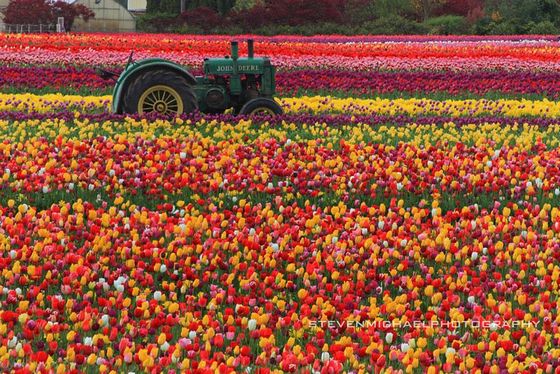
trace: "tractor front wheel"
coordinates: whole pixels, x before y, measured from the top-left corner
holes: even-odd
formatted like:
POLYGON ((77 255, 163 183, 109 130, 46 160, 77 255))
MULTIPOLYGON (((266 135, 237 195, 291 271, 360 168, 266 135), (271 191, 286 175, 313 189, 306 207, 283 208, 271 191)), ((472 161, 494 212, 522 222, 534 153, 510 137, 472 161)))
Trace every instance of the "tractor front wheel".
POLYGON ((238 114, 247 115, 278 115, 283 113, 281 106, 275 101, 271 99, 267 98, 257 98, 250 100, 242 106, 238 114))
POLYGON ((153 70, 145 73, 137 77, 128 88, 124 97, 123 108, 125 113, 135 114, 157 113, 165 115, 173 116, 185 113, 190 113, 198 108, 198 102, 194 90, 183 77, 171 71, 161 70, 153 70))

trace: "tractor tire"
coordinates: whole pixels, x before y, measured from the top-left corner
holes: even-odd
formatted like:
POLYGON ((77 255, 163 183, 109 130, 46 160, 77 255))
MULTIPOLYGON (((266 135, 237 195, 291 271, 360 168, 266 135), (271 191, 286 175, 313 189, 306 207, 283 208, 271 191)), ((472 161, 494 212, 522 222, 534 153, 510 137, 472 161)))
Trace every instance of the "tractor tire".
POLYGON ((272 99, 266 98, 261 97, 250 100, 240 109, 239 114, 246 115, 278 115, 283 113, 283 109, 277 102, 272 99))
POLYGON ((155 112, 165 115, 174 116, 182 114, 190 113, 198 109, 198 103, 196 95, 193 89, 183 77, 171 71, 165 70, 153 70, 144 73, 137 77, 129 86, 124 96, 123 107, 123 112, 131 114, 144 114, 155 112))

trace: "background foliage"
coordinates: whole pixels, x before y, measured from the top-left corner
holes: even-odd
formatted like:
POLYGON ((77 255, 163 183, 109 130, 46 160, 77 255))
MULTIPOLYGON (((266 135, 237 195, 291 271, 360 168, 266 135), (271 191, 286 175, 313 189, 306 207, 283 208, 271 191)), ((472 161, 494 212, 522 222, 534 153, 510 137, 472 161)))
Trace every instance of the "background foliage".
POLYGON ((162 31, 162 27, 168 31, 198 33, 253 33, 267 35, 286 33, 310 35, 319 33, 326 34, 554 34, 560 32, 560 0, 185 0, 185 12, 180 14, 181 0, 148 0, 148 13, 139 25, 146 31, 162 31))
MULTIPOLYGON (((445 34, 555 34, 560 32, 560 0, 147 0, 147 13, 138 20, 138 31, 197 33, 251 33, 267 35, 286 34, 445 34), (185 11, 181 13, 181 1, 183 1, 185 11)), ((33 0, 11 0, 9 6, 3 11, 6 23, 28 24, 54 23, 57 16, 64 16, 67 21, 66 28, 70 29, 75 18, 80 17, 86 20, 94 16, 93 12, 83 5, 69 4, 63 1, 33 0)))
POLYGON ((251 33, 267 35, 282 34, 456 34, 554 34, 560 31, 560 0, 184 0, 186 11, 180 14, 181 0, 148 0, 148 12, 139 22, 140 29, 146 31, 169 31, 191 33, 251 33))

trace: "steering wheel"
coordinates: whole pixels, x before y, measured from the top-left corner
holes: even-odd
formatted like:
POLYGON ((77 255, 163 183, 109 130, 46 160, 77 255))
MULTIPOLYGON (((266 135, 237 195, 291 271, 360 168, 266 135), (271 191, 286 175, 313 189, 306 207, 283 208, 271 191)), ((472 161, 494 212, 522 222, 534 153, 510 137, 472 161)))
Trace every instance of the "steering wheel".
POLYGON ((134 51, 131 51, 131 52, 128 59, 127 64, 125 69, 129 67, 128 66, 134 61, 132 60, 134 51))

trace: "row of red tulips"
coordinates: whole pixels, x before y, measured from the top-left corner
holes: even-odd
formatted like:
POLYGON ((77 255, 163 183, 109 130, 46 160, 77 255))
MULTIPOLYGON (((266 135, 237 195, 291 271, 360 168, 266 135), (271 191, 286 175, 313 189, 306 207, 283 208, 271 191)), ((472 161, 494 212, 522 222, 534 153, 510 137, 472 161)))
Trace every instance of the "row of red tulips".
MULTIPOLYGON (((427 58, 483 58, 487 57, 510 58, 556 62, 560 61, 560 42, 554 39, 535 41, 518 42, 503 40, 494 40, 486 42, 453 41, 432 43, 386 42, 360 42, 349 39, 331 43, 313 42, 262 40, 258 43, 258 53, 270 56, 282 55, 291 57, 306 56, 334 56, 358 58, 369 57, 391 57, 420 59, 427 58)), ((221 55, 229 53, 229 41, 232 37, 202 37, 194 38, 190 35, 129 34, 125 35, 95 34, 39 35, 25 34, 15 35, 3 34, 0 38, 0 44, 5 49, 13 49, 23 51, 38 49, 70 53, 87 50, 102 52, 107 51, 117 52, 122 51, 149 51, 163 53, 189 54, 199 56, 221 55)), ((246 45, 240 45, 241 53, 246 53, 246 45)))

